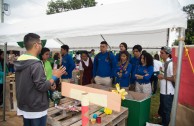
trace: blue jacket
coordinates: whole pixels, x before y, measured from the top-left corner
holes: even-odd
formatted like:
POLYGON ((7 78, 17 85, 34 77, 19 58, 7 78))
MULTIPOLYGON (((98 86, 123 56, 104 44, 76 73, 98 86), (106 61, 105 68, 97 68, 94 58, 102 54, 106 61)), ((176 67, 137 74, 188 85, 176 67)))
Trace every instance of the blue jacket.
MULTIPOLYGON (((3 67, 0 62, 0 84, 3 84, 4 74, 3 67)), ((8 74, 8 71, 9 73, 7 66, 6 68, 6 74, 8 74)))
POLYGON ((141 60, 140 62, 140 58, 133 57, 133 59, 132 57, 130 62, 132 66, 131 74, 130 83, 131 84, 135 84, 135 82, 134 75, 137 68, 140 64, 141 60))
MULTIPOLYGON (((130 80, 129 76, 131 72, 132 65, 130 64, 128 64, 127 68, 123 70, 120 66, 117 66, 117 69, 115 75, 116 79, 116 83, 119 83, 121 87, 128 87, 129 85, 130 80), (122 69, 122 77, 120 78, 118 74, 116 73, 121 72, 122 69)), ((122 65, 122 66, 123 67, 125 64, 122 65)))
POLYGON ((93 77, 97 76, 104 77, 112 77, 110 78, 114 77, 114 75, 116 68, 116 62, 115 57, 111 52, 108 52, 104 53, 99 53, 99 54, 95 56, 93 70, 93 77))
POLYGON ((72 58, 69 54, 67 54, 63 56, 62 59, 62 64, 65 68, 66 66, 66 73, 67 71, 68 75, 62 75, 62 77, 60 78, 64 79, 68 79, 72 78, 72 72, 75 67, 75 64, 72 58))
POLYGON ((139 84, 146 83, 144 84, 150 83, 150 79, 152 76, 154 69, 154 67, 152 66, 148 66, 150 67, 139 65, 137 68, 136 72, 134 73, 136 74, 144 76, 143 78, 144 79, 137 79, 134 74, 134 79, 139 83, 141 83, 139 84), (148 76, 146 76, 144 75, 148 74, 148 76))

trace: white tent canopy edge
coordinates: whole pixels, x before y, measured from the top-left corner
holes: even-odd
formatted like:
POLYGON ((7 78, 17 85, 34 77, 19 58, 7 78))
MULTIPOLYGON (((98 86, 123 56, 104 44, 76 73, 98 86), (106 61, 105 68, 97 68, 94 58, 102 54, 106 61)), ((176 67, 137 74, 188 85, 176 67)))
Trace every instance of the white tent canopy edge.
MULTIPOLYGON (((133 32, 137 34, 145 33, 150 31, 165 30, 168 28, 177 27, 182 27, 186 28, 186 17, 185 13, 181 11, 180 6, 177 0, 148 0, 144 1, 140 0, 131 0, 123 2, 116 4, 112 4, 94 7, 71 11, 57 14, 49 15, 42 17, 31 19, 15 24, 10 25, 4 24, 0 24, 0 42, 13 42, 22 41, 25 34, 31 32, 38 33, 41 37, 41 39, 54 39, 59 38, 62 42, 68 44, 68 43, 72 44, 71 39, 80 44, 74 44, 74 46, 80 46, 85 42, 79 42, 80 37, 93 37, 102 35, 105 36, 111 36, 126 34, 132 34, 133 32)), ((154 46, 158 42, 150 44, 154 46)), ((163 41, 163 45, 167 40, 163 41)), ((140 38, 147 38, 145 37, 137 37, 140 38)), ((86 44, 90 46, 92 45, 86 44)))

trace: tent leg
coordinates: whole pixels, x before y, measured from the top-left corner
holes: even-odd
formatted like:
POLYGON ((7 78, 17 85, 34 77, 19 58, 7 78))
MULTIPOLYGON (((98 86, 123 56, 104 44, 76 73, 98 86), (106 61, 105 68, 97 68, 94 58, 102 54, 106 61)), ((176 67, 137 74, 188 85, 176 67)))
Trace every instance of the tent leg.
POLYGON ((6 90, 6 71, 7 57, 7 41, 4 45, 4 67, 3 65, 4 69, 4 72, 3 81, 4 79, 3 84, 3 121, 7 121, 5 119, 5 107, 6 103, 5 105, 6 90))
POLYGON ((185 29, 183 28, 179 28, 179 42, 178 55, 177 70, 176 74, 176 78, 175 85, 176 83, 175 90, 174 98, 173 102, 171 115, 171 119, 170 126, 175 126, 176 122, 176 115, 178 102, 178 98, 180 83, 180 79, 181 71, 182 61, 183 49, 184 39, 185 33, 185 29))

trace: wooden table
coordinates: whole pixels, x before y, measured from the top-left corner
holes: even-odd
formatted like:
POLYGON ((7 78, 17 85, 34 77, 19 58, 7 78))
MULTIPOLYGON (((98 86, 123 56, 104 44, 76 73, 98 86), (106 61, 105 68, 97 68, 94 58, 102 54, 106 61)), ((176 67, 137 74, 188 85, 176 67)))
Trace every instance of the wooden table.
MULTIPOLYGON (((81 112, 67 112, 66 115, 64 115, 63 110, 58 109, 54 107, 50 107, 48 110, 48 116, 47 123, 53 126, 80 126, 82 125, 81 116, 81 112)), ((107 115, 99 111, 99 110, 103 108, 95 105, 90 105, 89 108, 90 120, 92 117, 94 113, 95 115, 95 113, 100 116, 101 116, 101 124, 91 124, 91 120, 90 122, 90 126, 114 126, 116 125, 121 126, 125 126, 126 124, 127 119, 128 115, 128 109, 123 107, 122 107, 120 112, 118 112, 112 111, 114 112, 110 115, 107 115)), ((61 105, 71 105, 73 104, 75 100, 68 98, 63 98, 65 99, 61 99, 61 105)))

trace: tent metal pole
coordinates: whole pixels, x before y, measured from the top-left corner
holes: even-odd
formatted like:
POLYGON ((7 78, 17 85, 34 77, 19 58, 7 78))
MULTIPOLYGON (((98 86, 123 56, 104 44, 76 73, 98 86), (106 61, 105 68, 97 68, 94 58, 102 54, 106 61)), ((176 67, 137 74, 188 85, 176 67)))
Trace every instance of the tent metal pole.
POLYGON ((183 28, 179 28, 179 42, 178 53, 177 68, 176 77, 175 86, 176 84, 175 89, 175 91, 173 103, 172 107, 171 118, 170 126, 175 126, 176 124, 176 115, 177 111, 178 99, 179 91, 180 83, 181 69, 182 63, 183 47, 184 43, 185 29, 183 28))
POLYGON ((64 45, 64 43, 58 38, 54 39, 60 43, 60 44, 64 45))
POLYGON ((4 67, 3 65, 4 69, 3 84, 3 121, 7 121, 5 119, 5 108, 6 104, 5 104, 6 90, 6 71, 7 57, 7 41, 4 45, 4 67))
POLYGON ((104 37, 103 36, 102 34, 101 37, 104 41, 106 41, 104 37))

